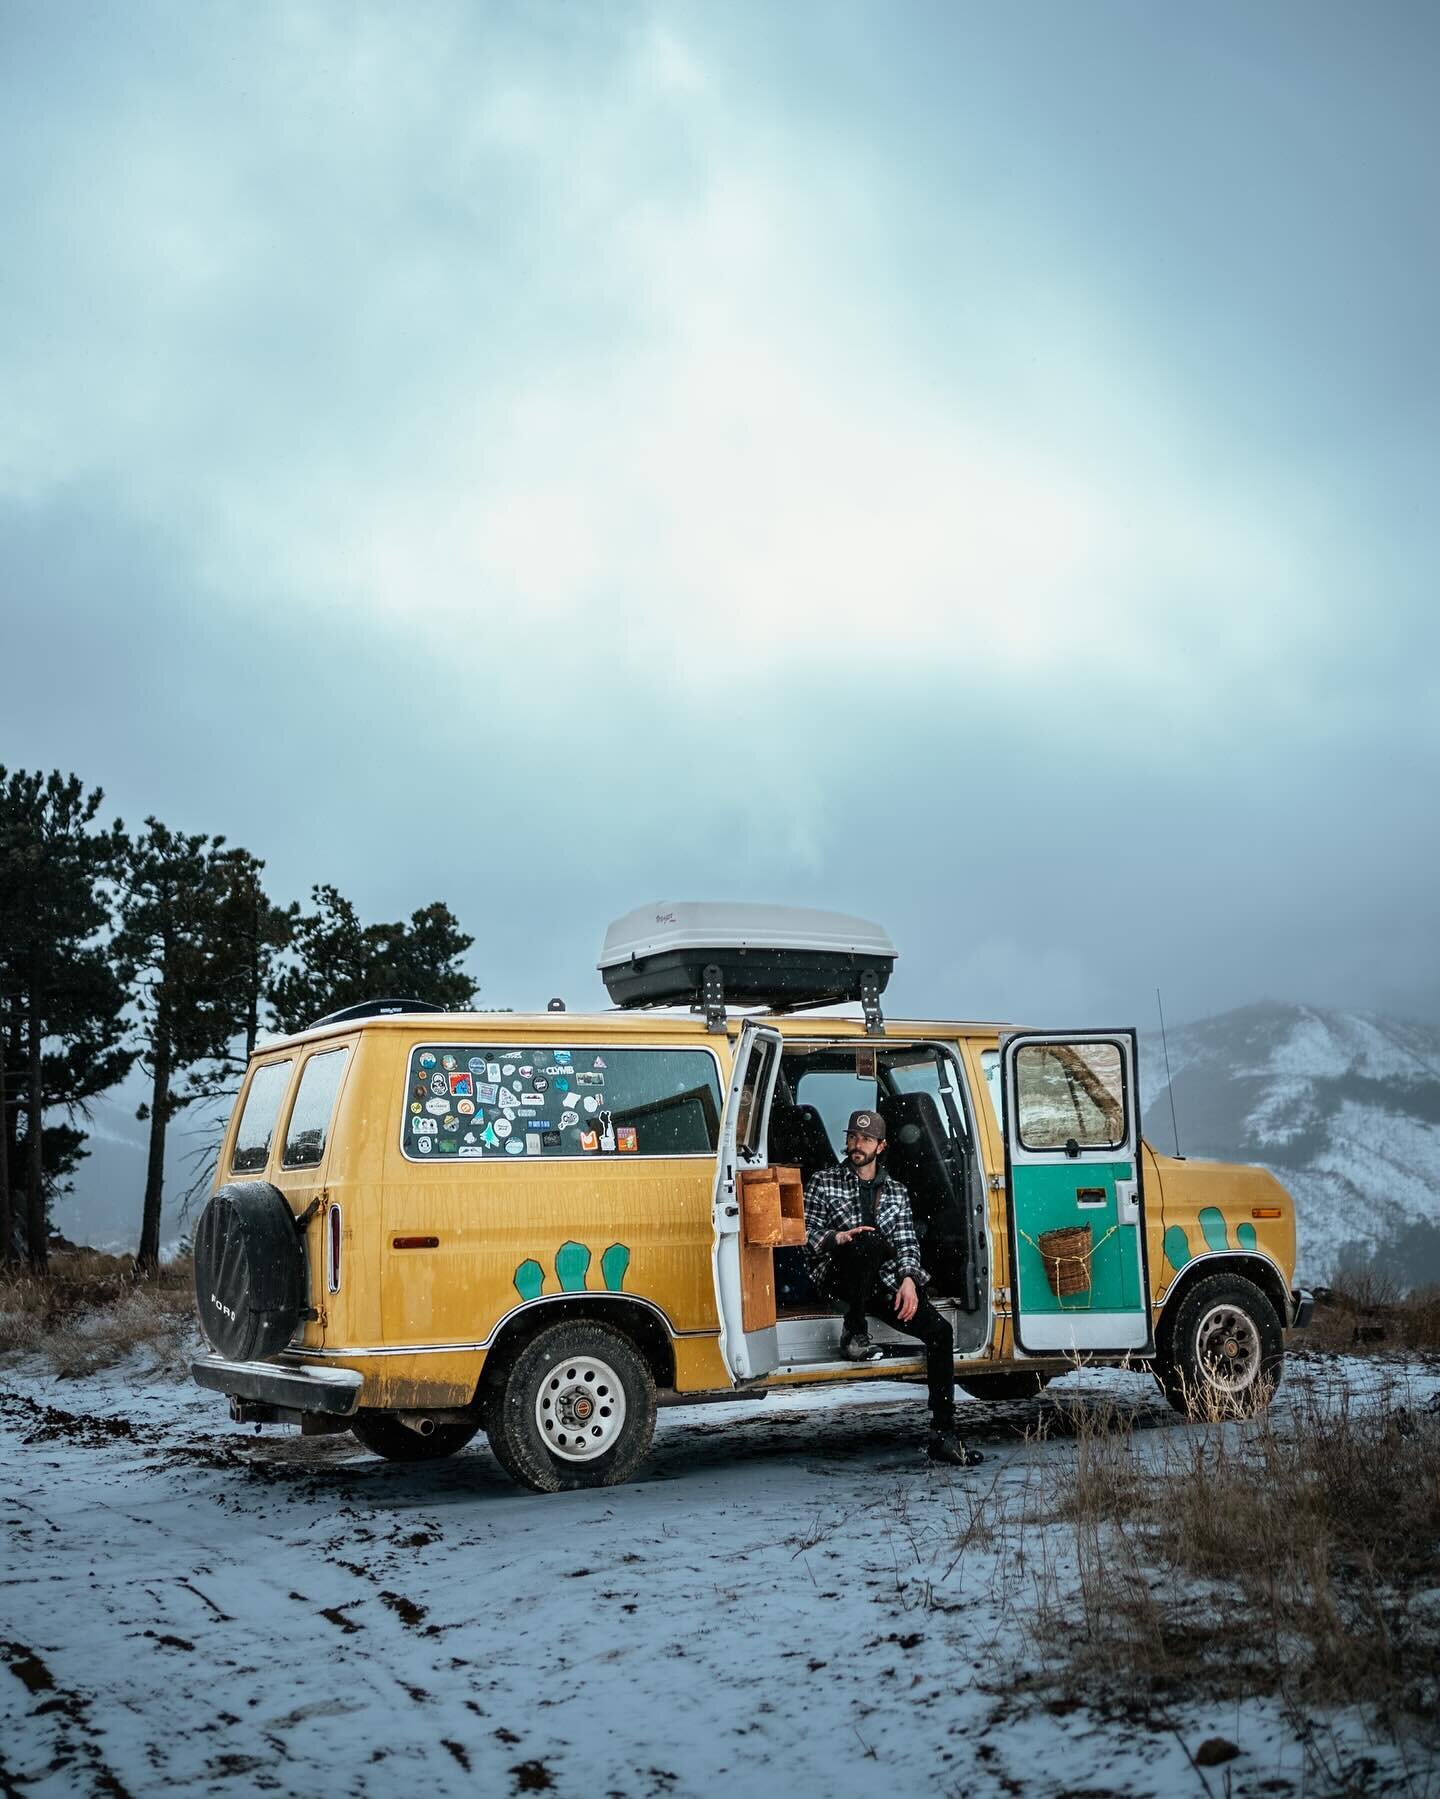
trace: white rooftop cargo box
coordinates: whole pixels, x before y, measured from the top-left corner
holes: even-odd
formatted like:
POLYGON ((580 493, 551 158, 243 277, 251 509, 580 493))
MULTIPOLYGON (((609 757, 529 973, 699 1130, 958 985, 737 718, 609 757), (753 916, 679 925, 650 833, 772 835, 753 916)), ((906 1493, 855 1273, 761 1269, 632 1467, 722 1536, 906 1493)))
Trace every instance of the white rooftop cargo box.
POLYGON ((860 999, 878 1017, 878 996, 886 985, 898 953, 887 933, 871 921, 836 913, 796 907, 728 902, 660 902, 634 910, 609 925, 598 967, 612 1001, 622 1007, 682 1004, 705 1010, 712 1024, 722 1019, 725 1001, 766 1005, 780 1010, 860 999))

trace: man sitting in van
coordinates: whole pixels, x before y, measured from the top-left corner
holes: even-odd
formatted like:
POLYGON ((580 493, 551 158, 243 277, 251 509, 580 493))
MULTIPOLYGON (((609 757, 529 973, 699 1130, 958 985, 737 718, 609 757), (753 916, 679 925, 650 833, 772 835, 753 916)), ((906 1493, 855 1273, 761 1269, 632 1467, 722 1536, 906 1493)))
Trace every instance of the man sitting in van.
POLYGON ((957 1434, 954 1406, 954 1345, 952 1327, 922 1293, 925 1277, 907 1189, 880 1166, 887 1139, 885 1120, 878 1111, 860 1110, 851 1115, 847 1131, 845 1165, 817 1172, 805 1187, 807 1254, 812 1278, 820 1292, 845 1307, 841 1351, 850 1361, 869 1362, 881 1359, 884 1351, 869 1338, 867 1320, 870 1315, 925 1344, 931 1424, 927 1449, 930 1459, 967 1467, 982 1460, 957 1434))

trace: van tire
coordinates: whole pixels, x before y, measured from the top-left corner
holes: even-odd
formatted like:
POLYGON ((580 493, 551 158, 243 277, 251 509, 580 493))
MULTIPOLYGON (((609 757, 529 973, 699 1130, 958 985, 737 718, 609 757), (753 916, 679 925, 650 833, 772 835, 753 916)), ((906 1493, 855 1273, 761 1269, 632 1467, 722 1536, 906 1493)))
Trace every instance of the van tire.
POLYGON ((304 1248, 289 1202, 276 1187, 261 1180, 223 1184, 208 1201, 194 1236, 193 1265, 197 1307, 204 1335, 217 1353, 230 1361, 261 1361, 273 1358, 292 1340, 306 1302, 307 1275, 304 1248))
POLYGON ((1256 1284, 1241 1276, 1221 1273, 1200 1280, 1181 1298, 1164 1353, 1155 1362, 1154 1371, 1171 1406, 1188 1417, 1206 1419, 1248 1416, 1266 1407, 1279 1381, 1283 1364, 1282 1326, 1271 1301, 1256 1284))
POLYGON ((537 1332, 503 1364, 488 1394, 485 1423, 490 1445, 502 1467, 518 1484, 540 1493, 622 1484, 634 1474, 651 1446, 656 1416, 656 1384, 647 1362, 630 1338, 611 1326, 588 1320, 561 1321, 537 1332), (583 1444, 593 1433, 605 1446, 587 1457, 583 1444), (586 1408, 583 1419, 576 1417, 576 1407, 586 1408), (559 1446, 576 1444, 574 1455, 559 1446))
POLYGON ((445 1459, 463 1449, 481 1428, 479 1419, 438 1422, 430 1436, 423 1436, 390 1414, 380 1411, 358 1412, 349 1420, 352 1433, 364 1448, 387 1460, 404 1463, 427 1462, 445 1459))
POLYGON ((956 1385, 967 1394, 981 1401, 998 1402, 1029 1399, 1038 1396, 1056 1376, 1048 1372, 1008 1370, 993 1374, 956 1377, 956 1385))

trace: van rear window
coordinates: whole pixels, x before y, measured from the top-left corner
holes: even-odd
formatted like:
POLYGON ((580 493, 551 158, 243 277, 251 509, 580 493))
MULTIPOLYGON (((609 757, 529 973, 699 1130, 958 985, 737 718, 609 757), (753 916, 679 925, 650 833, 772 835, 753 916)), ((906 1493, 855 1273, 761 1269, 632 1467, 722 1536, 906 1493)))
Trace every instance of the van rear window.
POLYGON ((254 1172, 266 1168, 281 1102, 289 1082, 292 1063, 286 1060, 263 1065, 256 1070, 249 1086, 232 1153, 231 1170, 236 1173, 254 1172))
POLYGON ((714 1154, 718 1141, 721 1095, 716 1058, 704 1050, 511 1046, 495 1047, 439 1043, 417 1045, 409 1059, 403 1150, 408 1159, 424 1160, 439 1156, 470 1160, 500 1157, 582 1158, 611 1155, 668 1156, 714 1154))

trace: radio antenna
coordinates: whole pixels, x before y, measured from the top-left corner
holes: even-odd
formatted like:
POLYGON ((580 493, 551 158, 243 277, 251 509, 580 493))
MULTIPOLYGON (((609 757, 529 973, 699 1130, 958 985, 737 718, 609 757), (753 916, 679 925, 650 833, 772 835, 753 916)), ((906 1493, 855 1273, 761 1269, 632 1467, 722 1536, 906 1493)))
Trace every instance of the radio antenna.
POLYGON ((1172 1128, 1174 1136, 1176 1159, 1182 1159, 1179 1143, 1172 1077, 1171 1073, 1166 1032, 1160 989, 1157 985, 1156 993, 1167 1078, 1167 1091, 1172 1118, 1172 1128))

